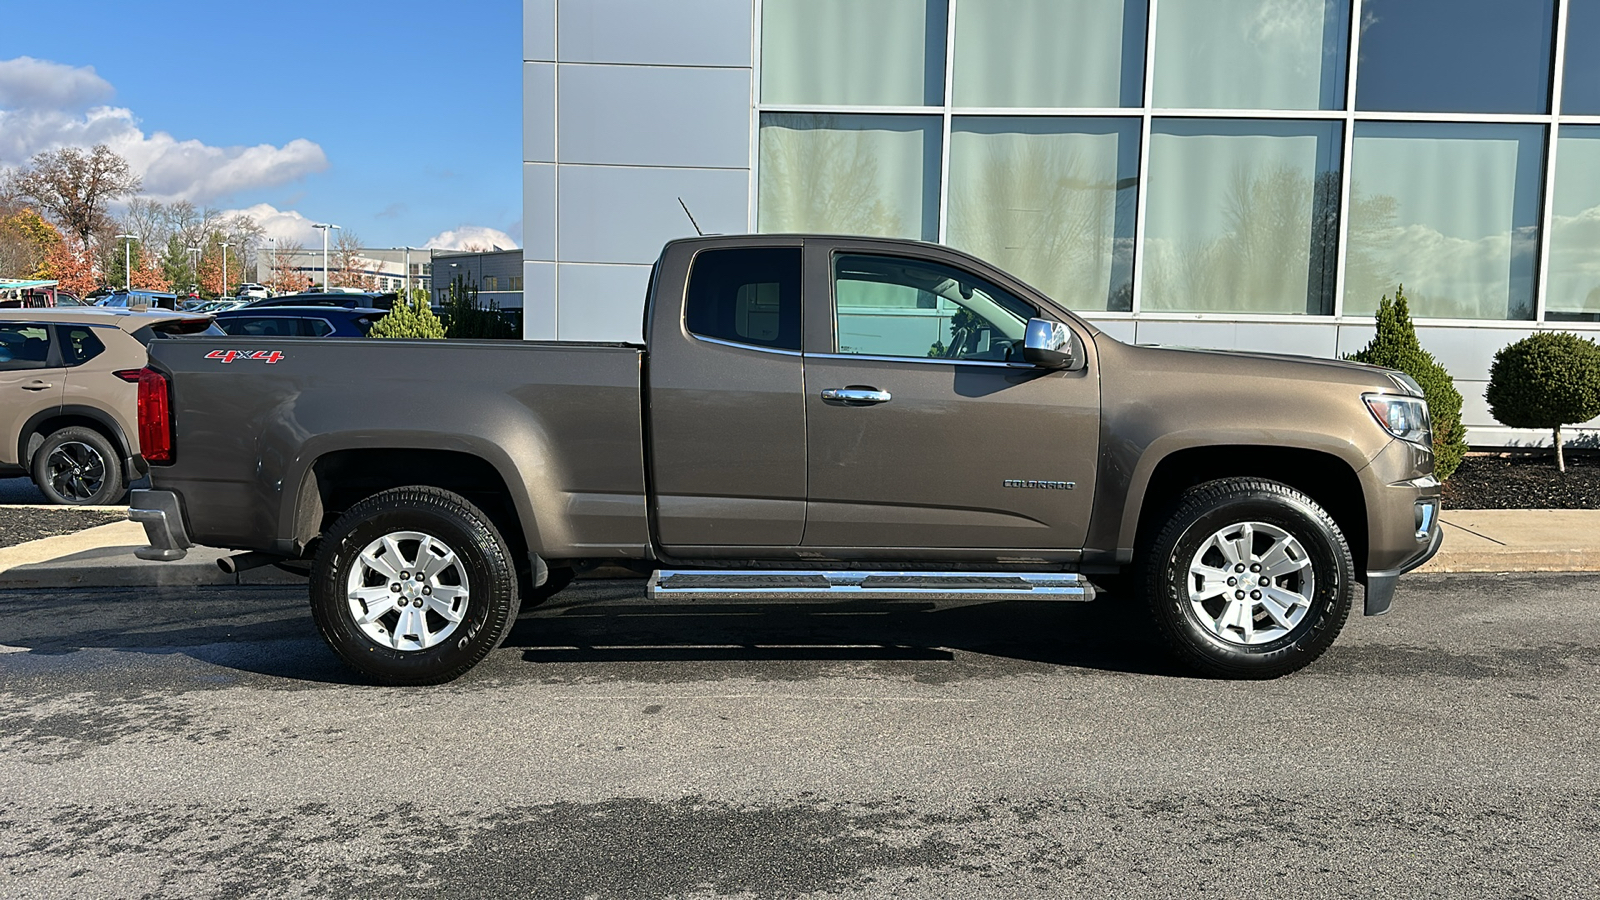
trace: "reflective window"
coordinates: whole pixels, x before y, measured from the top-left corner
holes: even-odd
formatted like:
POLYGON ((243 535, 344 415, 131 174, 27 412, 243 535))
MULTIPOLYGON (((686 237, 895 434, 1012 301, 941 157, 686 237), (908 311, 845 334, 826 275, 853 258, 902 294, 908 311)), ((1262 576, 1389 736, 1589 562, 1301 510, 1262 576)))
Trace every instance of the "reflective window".
POLYGON ((46 326, 39 324, 0 324, 0 370, 44 369, 49 363, 50 338, 46 326))
POLYGON ((62 354, 66 365, 71 366, 81 365, 97 356, 105 350, 105 346, 94 333, 93 329, 82 326, 60 326, 57 334, 62 340, 62 354))
POLYGON ((937 239, 941 121, 935 117, 764 114, 760 121, 758 229, 763 232, 820 232, 899 237, 932 240, 937 239))
POLYGON ((1348 315, 1370 315, 1382 297, 1403 283, 1414 316, 1455 318, 1528 319, 1533 313, 1544 133, 1542 126, 1497 124, 1359 123, 1355 132, 1344 311, 1348 315))
POLYGON ((1146 0, 1102 0, 1088 3, 1053 0, 961 0, 956 21, 953 85, 954 104, 967 107, 1110 107, 1142 105, 1146 0))
POLYGON ((915 106, 943 104, 946 31, 945 4, 940 0, 765 0, 762 6, 761 100, 766 103, 915 106))
POLYGON ((1061 118, 970 118, 955 118, 951 135, 947 243, 1000 266, 1071 309, 1088 311, 1131 310, 1132 253, 1137 183, 1139 120, 1133 119, 1061 118))
POLYGON ((303 319, 301 335, 311 337, 322 337, 333 333, 334 329, 330 323, 321 319, 303 319))
POLYGON ((1356 105, 1361 110, 1455 112, 1543 113, 1548 110, 1553 24, 1553 0, 1363 0, 1356 105))
POLYGON ((1168 108, 1279 109, 1341 109, 1344 105, 1349 0, 1161 0, 1157 22, 1153 103, 1168 108))
POLYGON ((801 250, 797 248, 737 248, 704 251, 695 256, 686 297, 685 324, 690 333, 716 339, 796 351, 801 350, 801 250))
POLYGON ((837 352, 848 354, 1005 362, 1020 357, 1027 321, 1037 313, 1035 308, 973 274, 936 263, 891 256, 841 255, 834 260, 834 292, 837 352))
POLYGON ((1336 273, 1341 126, 1338 122, 1256 121, 1180 119, 1155 121, 1151 137, 1143 265, 1142 309, 1152 311, 1277 313, 1331 315, 1336 273))
POLYGON ((1563 126, 1558 136, 1557 165, 1550 242, 1546 315, 1547 319, 1600 321, 1600 126, 1563 126))
POLYGON ((1600 0, 1568 0, 1565 64, 1561 104, 1563 113, 1579 115, 1600 115, 1600 0))

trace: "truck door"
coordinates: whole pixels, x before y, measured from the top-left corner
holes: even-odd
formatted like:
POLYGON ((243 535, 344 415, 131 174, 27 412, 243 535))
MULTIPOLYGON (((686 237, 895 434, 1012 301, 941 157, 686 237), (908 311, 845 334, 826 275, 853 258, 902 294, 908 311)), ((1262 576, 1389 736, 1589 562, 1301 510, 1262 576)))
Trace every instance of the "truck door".
POLYGON ((1027 320, 1037 316, 1067 321, 1088 354, 1093 346, 1078 324, 958 265, 961 259, 910 255, 900 246, 877 252, 866 242, 807 244, 808 303, 811 320, 805 361, 809 501, 803 546, 835 558, 896 548, 970 551, 955 555, 999 559, 1035 550, 1052 559, 1074 558, 1087 533, 1098 453, 1099 390, 1096 359, 1076 371, 1048 371, 1019 362, 1027 320))
POLYGON ((798 239, 751 238, 747 245, 722 239, 712 248, 689 242, 676 242, 658 266, 653 297, 647 379, 648 420, 655 525, 659 543, 675 556, 725 555, 729 548, 796 548, 801 542, 805 518, 806 482, 805 392, 802 359, 802 246, 798 239), (680 299, 662 285, 687 285, 680 299))

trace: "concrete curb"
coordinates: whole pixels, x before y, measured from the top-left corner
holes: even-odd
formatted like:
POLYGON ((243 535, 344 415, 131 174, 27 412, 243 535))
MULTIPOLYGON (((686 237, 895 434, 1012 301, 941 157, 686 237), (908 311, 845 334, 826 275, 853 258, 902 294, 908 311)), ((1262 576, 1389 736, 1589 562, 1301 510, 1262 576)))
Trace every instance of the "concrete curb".
POLYGON ((143 527, 133 522, 117 522, 74 533, 0 549, 0 589, 275 584, 304 584, 306 579, 271 566, 232 575, 222 572, 216 563, 219 558, 234 555, 235 551, 201 547, 192 548, 183 560, 169 563, 143 561, 133 555, 134 550, 146 544, 143 527))

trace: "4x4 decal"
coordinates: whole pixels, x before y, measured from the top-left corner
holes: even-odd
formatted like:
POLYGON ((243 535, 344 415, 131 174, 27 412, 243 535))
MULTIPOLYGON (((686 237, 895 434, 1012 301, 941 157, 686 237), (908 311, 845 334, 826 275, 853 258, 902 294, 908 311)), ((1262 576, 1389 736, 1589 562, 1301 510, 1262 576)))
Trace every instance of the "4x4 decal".
POLYGON ((280 351, 274 350, 270 351, 262 350, 251 351, 245 350, 214 350, 206 354, 205 359, 219 359, 226 363, 230 363, 238 359, 263 361, 269 364, 275 364, 286 356, 280 351))

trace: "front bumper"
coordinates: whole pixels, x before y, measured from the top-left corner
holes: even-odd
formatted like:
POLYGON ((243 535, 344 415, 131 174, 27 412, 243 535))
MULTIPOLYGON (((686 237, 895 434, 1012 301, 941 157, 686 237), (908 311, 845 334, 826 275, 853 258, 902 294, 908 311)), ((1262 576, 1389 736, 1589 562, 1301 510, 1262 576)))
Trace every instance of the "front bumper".
POLYGON ((1426 547, 1415 556, 1394 569, 1368 572, 1363 613, 1368 616, 1382 615, 1389 612, 1400 576, 1422 565, 1435 556, 1442 545, 1443 537, 1442 525, 1437 518, 1438 505, 1434 505, 1435 515, 1426 547))
POLYGON ((185 529, 180 498, 174 492, 136 489, 130 492, 129 519, 144 526, 149 545, 134 551, 137 558, 155 561, 174 561, 183 559, 190 547, 194 546, 185 529))

